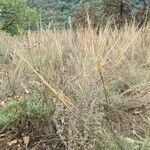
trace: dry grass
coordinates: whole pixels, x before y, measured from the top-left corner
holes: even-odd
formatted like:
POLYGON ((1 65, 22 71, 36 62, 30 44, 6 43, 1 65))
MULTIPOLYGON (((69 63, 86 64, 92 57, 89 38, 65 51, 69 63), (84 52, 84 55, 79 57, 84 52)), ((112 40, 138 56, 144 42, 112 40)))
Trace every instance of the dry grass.
POLYGON ((37 94, 41 96, 44 102, 48 106, 53 104, 56 108, 54 119, 58 135, 66 147, 66 149, 75 150, 87 149, 91 150, 100 149, 112 150, 127 149, 146 150, 150 149, 149 134, 148 119, 150 112, 150 70, 150 25, 140 29, 138 29, 134 26, 126 26, 119 31, 113 30, 108 26, 97 35, 91 28, 85 30, 81 29, 75 32, 71 30, 53 31, 43 31, 36 33, 29 33, 21 37, 11 37, 3 33, 0 34, 0 97, 1 101, 9 101, 9 97, 18 100, 26 95, 37 94))

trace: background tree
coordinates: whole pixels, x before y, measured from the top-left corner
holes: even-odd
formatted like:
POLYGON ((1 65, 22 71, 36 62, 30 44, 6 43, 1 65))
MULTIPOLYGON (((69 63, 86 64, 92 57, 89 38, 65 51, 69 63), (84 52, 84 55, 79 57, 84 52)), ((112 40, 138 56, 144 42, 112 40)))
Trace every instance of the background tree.
POLYGON ((139 26, 139 27, 143 25, 146 25, 147 23, 150 19, 150 0, 133 0, 132 3, 132 8, 134 9, 134 13, 135 19, 139 26))
POLYGON ((27 4, 26 0, 1 0, 0 3, 0 29, 9 33, 12 35, 20 34, 21 33, 25 30, 31 28, 35 28, 37 20, 37 15, 36 11, 27 6, 27 4))
POLYGON ((134 21, 135 23, 139 25, 139 27, 147 22, 150 18, 150 0, 103 0, 99 1, 97 0, 91 1, 89 0, 87 3, 78 9, 77 10, 74 16, 74 23, 77 27, 79 25, 86 26, 87 22, 87 12, 89 16, 94 28, 97 27, 106 25, 106 23, 110 22, 111 25, 116 26, 119 28, 125 24, 126 22, 131 23, 134 21))
POLYGON ((131 21, 132 19, 132 13, 133 15, 132 11, 133 11, 130 4, 131 1, 129 0, 102 0, 101 10, 103 15, 103 22, 104 24, 107 23, 108 20, 113 24, 117 25, 119 28, 123 25, 124 25, 126 21, 131 21))

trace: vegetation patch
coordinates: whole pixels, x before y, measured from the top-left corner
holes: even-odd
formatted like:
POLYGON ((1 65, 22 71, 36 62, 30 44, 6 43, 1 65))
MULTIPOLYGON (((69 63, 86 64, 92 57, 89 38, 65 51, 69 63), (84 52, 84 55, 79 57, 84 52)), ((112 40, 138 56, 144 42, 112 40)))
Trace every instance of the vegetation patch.
POLYGON ((53 148, 53 146, 59 147, 59 146, 63 149, 64 147, 56 132, 56 128, 54 123, 53 120, 54 111, 48 114, 44 107, 42 101, 34 99, 29 96, 26 97, 22 98, 18 101, 14 100, 12 100, 6 103, 0 110, 0 125, 2 138, 0 141, 0 146, 4 148, 5 149, 14 149, 18 147, 23 148, 24 150, 25 147, 38 149, 46 147, 53 148), (57 141, 52 141, 55 140, 57 141))

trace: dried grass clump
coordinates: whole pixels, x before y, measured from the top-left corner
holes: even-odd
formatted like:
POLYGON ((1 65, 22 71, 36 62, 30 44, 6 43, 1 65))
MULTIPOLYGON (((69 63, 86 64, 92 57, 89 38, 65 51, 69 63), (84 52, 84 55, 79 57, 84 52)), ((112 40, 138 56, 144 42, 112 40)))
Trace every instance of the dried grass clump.
MULTIPOLYGON (((43 30, 37 33, 28 32, 26 36, 11 38, 5 35, 0 36, 0 46, 4 51, 8 49, 11 54, 11 61, 8 62, 9 70, 5 69, 0 71, 0 89, 2 89, 1 95, 1 99, 5 101, 8 100, 8 95, 16 100, 21 96, 30 95, 38 93, 42 99, 43 103, 47 106, 47 111, 51 109, 49 106, 54 106, 56 111, 53 116, 57 134, 67 149, 88 149, 92 150, 99 149, 107 150, 132 149, 138 150, 139 149, 146 150, 149 145, 149 128, 150 104, 149 86, 150 82, 149 72, 150 44, 150 30, 149 25, 140 29, 133 25, 129 26, 125 25, 121 30, 113 29, 108 25, 102 30, 100 30, 98 36, 88 25, 88 29, 79 29, 75 31, 69 30, 53 31, 43 30), (7 76, 2 75, 7 72, 7 76)), ((1 62, 0 67, 6 66, 5 61, 1 62)))

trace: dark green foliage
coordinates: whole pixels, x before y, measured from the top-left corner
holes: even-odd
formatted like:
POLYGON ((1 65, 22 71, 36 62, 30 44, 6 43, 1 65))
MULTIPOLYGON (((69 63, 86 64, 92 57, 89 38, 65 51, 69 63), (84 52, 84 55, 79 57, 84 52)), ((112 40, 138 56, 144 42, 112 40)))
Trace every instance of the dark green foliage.
POLYGON ((37 18, 37 13, 32 9, 27 6, 27 2, 24 0, 1 0, 0 3, 0 29, 9 33, 12 35, 21 34, 25 29, 34 28, 36 26, 37 18))
POLYGON ((64 27, 68 27, 69 25, 69 18, 73 16, 73 15, 76 10, 76 9, 81 2, 81 0, 45 0, 41 1, 35 0, 28 0, 28 5, 29 5, 37 10, 40 16, 41 20, 40 21, 40 25, 41 23, 42 27, 46 28, 47 26, 52 27, 57 27, 59 28, 64 27))

